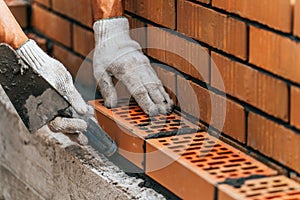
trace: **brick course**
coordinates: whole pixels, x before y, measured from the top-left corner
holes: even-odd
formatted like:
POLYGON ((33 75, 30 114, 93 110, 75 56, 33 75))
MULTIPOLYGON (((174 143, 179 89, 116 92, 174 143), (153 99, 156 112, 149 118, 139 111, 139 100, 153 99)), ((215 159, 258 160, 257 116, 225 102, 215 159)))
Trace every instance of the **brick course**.
MULTIPOLYGON (((221 0, 124 0, 125 15, 129 20, 131 29, 148 27, 132 33, 132 37, 140 43, 142 47, 160 46, 160 49, 142 49, 147 55, 160 63, 153 66, 165 86, 177 92, 178 101, 176 105, 181 106, 182 110, 194 116, 199 116, 202 121, 217 127, 221 120, 217 118, 211 121, 211 111, 217 108, 221 114, 226 114, 224 126, 221 131, 235 141, 241 143, 248 149, 254 149, 278 162, 285 166, 287 171, 299 171, 297 139, 300 132, 299 108, 300 60, 300 47, 299 43, 300 31, 300 1, 296 0, 294 5, 288 0, 279 0, 271 3, 266 0, 258 1, 221 0), (216 76, 219 70, 225 85, 226 98, 220 95, 220 86, 216 76), (188 62, 189 59, 195 60, 195 66, 188 62), (211 105, 211 96, 216 104, 211 105), (199 110, 195 107, 199 102, 199 110), (226 105, 226 111, 224 107, 224 101, 226 105)), ((90 0, 76 0, 70 4, 68 0, 36 0, 32 6, 31 27, 42 36, 47 37, 47 44, 53 44, 53 55, 64 63, 74 76, 82 62, 84 56, 88 54, 93 47, 92 17, 90 4, 90 0)), ((82 80, 89 82, 93 80, 91 62, 86 67, 82 80)), ((176 100, 175 94, 171 94, 172 98, 176 100)))

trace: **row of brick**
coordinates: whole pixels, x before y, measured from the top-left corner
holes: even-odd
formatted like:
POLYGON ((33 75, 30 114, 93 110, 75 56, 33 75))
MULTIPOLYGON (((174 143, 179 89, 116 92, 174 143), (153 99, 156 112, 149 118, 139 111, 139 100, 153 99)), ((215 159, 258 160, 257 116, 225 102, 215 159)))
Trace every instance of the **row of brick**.
MULTIPOLYGON (((166 87, 173 91, 177 91, 177 96, 178 102, 182 110, 192 115, 197 116, 203 121, 214 126, 221 120, 219 116, 224 116, 225 118, 224 126, 222 130, 224 133, 237 140, 259 151, 265 155, 274 159, 286 166, 300 173, 298 154, 299 150, 297 143, 300 143, 300 135, 292 130, 271 120, 252 112, 247 115, 243 106, 233 101, 213 93, 202 87, 175 74, 163 68, 156 69, 159 77, 166 87), (218 114, 212 116, 212 112, 217 112, 218 114), (174 89, 174 84, 176 83, 177 89, 174 89), (225 111, 224 104, 226 104, 226 109, 225 111), (196 109, 198 105, 200 109, 196 109)), ((299 106, 300 90, 293 87, 292 92, 292 107, 293 123, 299 128, 299 121, 297 122, 299 110, 299 106)), ((254 94, 257 92, 257 96, 261 98, 259 95, 266 95, 263 90, 258 89, 258 91, 253 90, 254 94)), ((260 82, 267 81, 268 79, 263 76, 257 81, 260 82)), ((274 87, 275 82, 267 86, 273 87, 275 88, 269 90, 278 90, 278 88, 274 87)), ((269 101, 277 101, 277 97, 270 97, 269 101)), ((257 102, 265 101, 264 97, 257 102)), ((249 72, 245 69, 245 73, 256 73, 254 72, 249 72)), ((245 91, 245 94, 251 93, 251 89, 250 91, 245 91)), ((267 101, 265 105, 273 105, 267 101)), ((216 54, 221 60, 226 58, 222 58, 216 54)), ((277 102, 280 106, 283 102, 277 102)), ((278 97, 280 100, 280 91, 278 97)), ((226 64, 226 60, 224 60, 224 64, 226 64)))
MULTIPOLYGON (((217 8, 225 11, 228 13, 237 15, 248 20, 257 22, 283 32, 296 34, 295 35, 300 37, 300 28, 299 24, 300 18, 300 3, 298 0, 294 1, 286 0, 279 0, 275 3, 271 3, 267 0, 259 1, 261 0, 255 0, 250 2, 246 1, 224 0, 195 0, 198 2, 209 4, 213 9, 217 8)), ((182 8, 186 16, 189 15, 188 18, 192 18, 196 13, 194 12, 205 12, 199 16, 205 16, 206 11, 202 9, 200 5, 195 4, 186 0, 182 0, 178 1, 178 6, 175 0, 169 0, 165 1, 161 0, 125 0, 125 9, 130 12, 161 25, 173 29, 176 27, 176 16, 178 21, 184 21, 184 16, 180 13, 175 14, 176 6, 179 12, 182 8)), ((217 18, 221 16, 216 13, 210 13, 217 18)), ((208 18, 202 18, 201 21, 212 21, 208 18)))
MULTIPOLYGON (((264 199, 299 199, 300 184, 283 176, 276 176, 277 172, 238 150, 222 142, 199 129, 198 125, 190 122, 181 114, 176 112, 168 116, 159 115, 151 118, 143 113, 136 103, 128 101, 128 99, 120 99, 117 107, 112 109, 106 108, 103 104, 103 100, 97 100, 89 102, 94 106, 99 123, 102 127, 117 143, 119 147, 119 153, 142 170, 149 176, 183 199, 195 199, 195 196, 201 196, 201 199, 218 199, 222 200, 241 199, 257 200, 264 199), (175 134, 170 137, 170 133, 175 134)), ((261 119, 255 119, 255 121, 261 121, 261 119)))

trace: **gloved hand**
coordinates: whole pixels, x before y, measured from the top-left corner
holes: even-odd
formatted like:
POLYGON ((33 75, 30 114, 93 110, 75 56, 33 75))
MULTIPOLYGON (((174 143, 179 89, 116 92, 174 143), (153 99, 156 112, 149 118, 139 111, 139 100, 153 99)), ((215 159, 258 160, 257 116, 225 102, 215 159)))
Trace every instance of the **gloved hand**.
POLYGON ((111 76, 113 76, 124 84, 144 112, 150 115, 156 115, 160 113, 167 114, 172 111, 173 102, 165 91, 161 82, 158 78, 150 63, 149 59, 142 53, 140 45, 132 39, 129 34, 129 27, 128 20, 124 17, 117 17, 119 18, 105 19, 96 21, 94 24, 95 48, 93 66, 95 79, 97 80, 99 86, 107 107, 115 107, 117 103, 117 97, 116 90, 113 84, 111 76))
MULTIPOLYGON (((47 55, 33 40, 29 40, 17 50, 18 55, 30 66, 48 82, 52 87, 56 89, 58 93, 67 99, 76 112, 82 115, 86 115, 91 111, 79 93, 76 89, 73 84, 72 78, 70 74, 63 65, 63 64, 47 55)), ((87 143, 87 138, 81 133, 87 129, 87 124, 85 121, 78 118, 69 118, 57 117, 49 123, 50 130, 57 132, 62 132, 67 134, 78 133, 79 143, 87 143)))

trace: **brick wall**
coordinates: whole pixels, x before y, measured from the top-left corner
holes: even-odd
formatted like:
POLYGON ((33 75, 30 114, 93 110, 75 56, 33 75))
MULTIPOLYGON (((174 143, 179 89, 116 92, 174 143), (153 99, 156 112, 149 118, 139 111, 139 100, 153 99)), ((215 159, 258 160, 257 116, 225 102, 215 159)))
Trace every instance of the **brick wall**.
MULTIPOLYGON (((291 171, 300 173, 300 106, 300 0, 296 0, 294 5, 290 0, 279 0, 275 1, 261 0, 244 1, 238 0, 124 0, 124 7, 132 28, 147 27, 152 28, 134 36, 142 45, 154 46, 159 45, 165 49, 171 49, 172 52, 153 48, 145 50, 146 54, 156 63, 155 69, 166 86, 180 99, 194 98, 192 93, 196 94, 195 101, 199 102, 200 121, 209 125, 212 108, 210 97, 226 102, 226 117, 224 127, 222 131, 225 137, 250 150, 267 157, 273 162, 291 171), (225 92, 218 83, 218 73, 220 73, 224 82, 225 92), (185 59, 186 55, 195 60, 194 66, 185 59), (189 85, 192 91, 185 91, 185 85, 189 85)), ((92 28, 92 14, 89 0, 35 0, 32 6, 31 26, 36 33, 48 39, 51 53, 68 67, 74 76, 84 58, 90 53, 94 44, 92 28)), ((93 84, 90 55, 89 60, 84 66, 86 74, 81 79, 87 84, 93 84)), ((187 105, 181 108, 191 115, 198 115, 193 107, 187 105)))

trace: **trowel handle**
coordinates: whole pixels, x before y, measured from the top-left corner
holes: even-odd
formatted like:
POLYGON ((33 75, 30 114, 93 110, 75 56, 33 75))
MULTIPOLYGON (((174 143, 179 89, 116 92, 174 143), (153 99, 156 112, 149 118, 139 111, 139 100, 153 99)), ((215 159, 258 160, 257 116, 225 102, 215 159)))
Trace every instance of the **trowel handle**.
POLYGON ((89 141, 89 143, 88 144, 92 146, 94 149, 108 157, 112 156, 117 150, 117 146, 116 144, 106 132, 92 119, 90 117, 87 121, 88 125, 87 131, 84 133, 87 137, 89 141))

